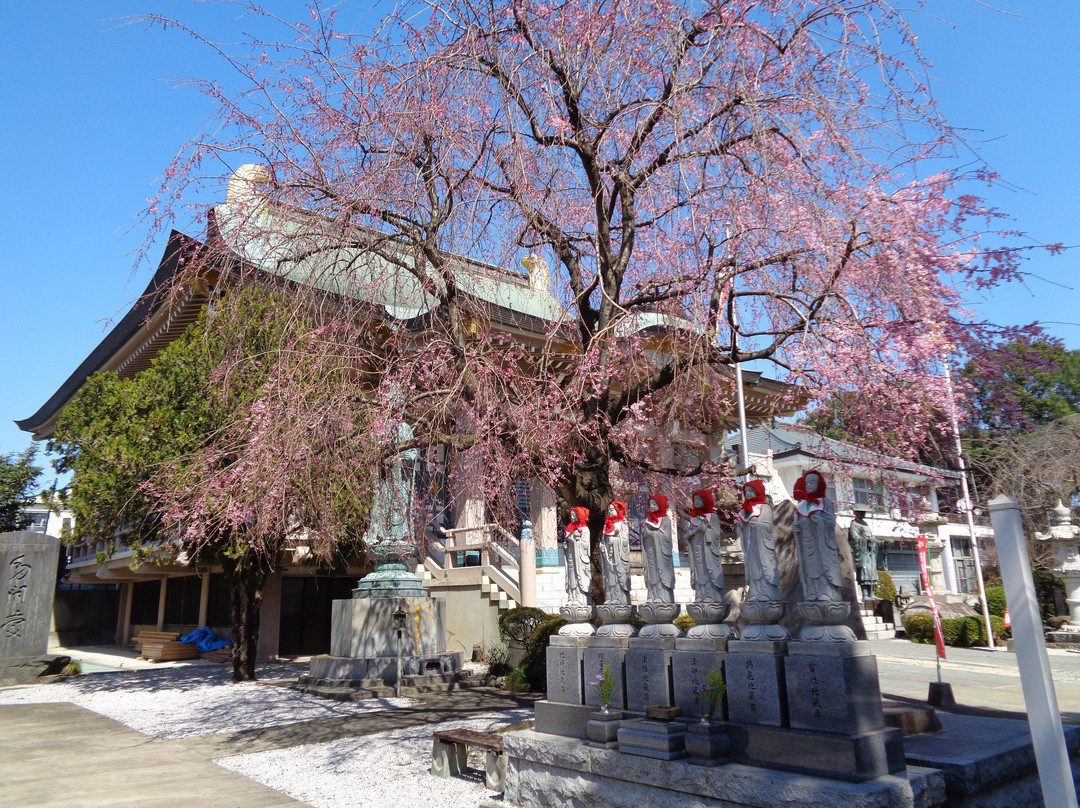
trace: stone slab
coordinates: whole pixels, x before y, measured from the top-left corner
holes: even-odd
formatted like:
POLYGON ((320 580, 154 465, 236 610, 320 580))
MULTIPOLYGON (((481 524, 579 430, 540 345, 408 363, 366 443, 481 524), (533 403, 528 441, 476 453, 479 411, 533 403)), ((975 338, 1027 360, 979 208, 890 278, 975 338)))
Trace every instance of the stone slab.
POLYGON ((620 752, 627 754, 663 760, 676 760, 686 757, 685 744, 686 724, 680 721, 659 721, 646 718, 624 720, 620 724, 617 735, 620 752))
POLYGON ((569 640, 574 642, 551 643, 546 651, 547 669, 547 695, 549 701, 562 704, 585 705, 584 664, 585 646, 575 641, 586 639, 570 636, 556 636, 551 639, 569 640))
MULTIPOLYGON (((1001 799, 1000 805, 1041 804, 1036 762, 1028 722, 938 712, 937 716, 943 726, 942 731, 905 738, 905 751, 909 765, 925 766, 943 771, 949 794, 966 797, 993 787, 1010 789, 1014 802, 1001 799), (1017 791, 1026 780, 1032 801, 1028 803, 1017 791)), ((1075 778, 1080 780, 1080 726, 1064 726, 1063 731, 1075 778)))
POLYGON ((792 728, 847 735, 873 731, 884 727, 882 703, 875 656, 870 655, 848 656, 833 656, 791 652, 786 658, 785 667, 789 723, 792 728))
MULTIPOLYGON (((674 705, 680 708, 685 716, 700 717, 701 713, 700 698, 696 690, 706 679, 713 667, 723 671, 725 653, 721 651, 701 649, 693 650, 697 645, 716 645, 716 641, 702 640, 678 640, 671 658, 671 666, 674 696, 674 705)), ((715 715, 717 719, 721 718, 723 711, 723 704, 719 704, 715 715)), ((719 641, 721 645, 725 642, 719 641)))
POLYGON ((60 541, 55 537, 27 531, 0 533, 0 638, 0 660, 32 658, 44 655, 47 651, 60 541))
POLYGON ((407 625, 404 631, 403 653, 408 656, 432 656, 445 651, 445 624, 443 615, 444 603, 443 599, 425 597, 421 598, 381 598, 336 600, 332 603, 330 655, 336 657, 368 658, 375 657, 397 657, 397 636, 393 624, 393 615, 399 608, 407 612, 407 625))
POLYGON ((727 651, 732 652, 762 654, 782 655, 788 652, 789 641, 766 641, 728 640, 727 651))
POLYGON ((587 735, 586 724, 591 718, 596 708, 584 705, 563 704, 549 700, 542 700, 535 703, 535 724, 537 731, 552 735, 566 737, 585 739, 587 735))
POLYGON ((631 639, 625 657, 625 675, 626 705, 627 709, 642 712, 652 705, 673 706, 674 698, 670 666, 675 640, 643 640, 631 639))
POLYGON ((905 766, 903 738, 899 730, 890 728, 854 735, 839 735, 801 730, 728 723, 727 727, 730 741, 729 756, 733 761, 773 769, 853 782, 861 782, 888 774, 903 772, 905 766))
POLYGON ((525 808, 625 808, 629 806, 660 806, 667 808, 774 808, 778 806, 841 806, 845 808, 936 808, 945 804, 944 778, 936 771, 916 768, 863 783, 837 781, 731 763, 709 768, 693 765, 686 760, 662 761, 589 746, 582 742, 532 731, 508 732, 504 737, 504 751, 510 764, 503 804, 525 808))
POLYGON ((609 666, 615 682, 610 706, 616 709, 626 708, 626 696, 624 672, 625 657, 629 639, 612 637, 592 637, 584 653, 584 678, 585 684, 584 703, 594 707, 600 707, 600 697, 598 688, 588 685, 602 672, 605 665, 609 666))
MULTIPOLYGON (((787 688, 785 682, 785 667, 786 655, 782 653, 746 653, 739 648, 731 650, 735 643, 728 643, 729 652, 724 659, 728 720, 742 724, 778 727, 786 726, 788 722, 787 688)), ((742 645, 773 645, 773 643, 746 643, 742 645)))

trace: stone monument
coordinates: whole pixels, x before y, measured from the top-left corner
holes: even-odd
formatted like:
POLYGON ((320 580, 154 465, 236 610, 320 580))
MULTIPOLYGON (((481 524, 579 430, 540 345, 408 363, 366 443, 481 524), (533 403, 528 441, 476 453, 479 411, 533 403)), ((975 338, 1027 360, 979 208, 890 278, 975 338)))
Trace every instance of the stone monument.
POLYGON ((47 651, 60 541, 55 537, 39 533, 21 531, 0 534, 0 576, 3 586, 3 615, 0 630, 0 667, 6 667, 44 655, 47 651))
POLYGON ((880 544, 865 520, 866 511, 856 509, 854 513, 855 517, 848 530, 848 536, 853 555, 857 581, 861 590, 859 594, 864 601, 874 598, 874 589, 878 583, 878 549, 880 544))
POLYGON ((568 623, 558 631, 563 635, 587 636, 595 633, 595 628, 590 622, 593 611, 589 604, 591 583, 590 542, 590 531, 588 525, 588 509, 581 507, 570 508, 570 521, 565 532, 566 588, 568 603, 560 608, 560 614, 568 623))
POLYGON ((747 593, 739 609, 746 622, 737 641, 729 641, 727 646, 726 671, 729 694, 729 715, 732 721, 748 725, 781 727, 787 724, 787 694, 784 673, 784 663, 790 637, 788 630, 778 623, 784 614, 785 606, 780 594, 780 569, 777 558, 772 505, 768 502, 764 482, 753 479, 742 486, 744 500, 737 514, 737 530, 742 542, 746 567, 747 593))
MULTIPOLYGON (((304 685, 314 686, 322 682, 339 681, 354 683, 396 681, 398 641, 394 615, 405 612, 407 639, 403 653, 403 675, 451 678, 461 665, 461 655, 445 651, 445 626, 442 600, 429 598, 419 578, 408 570, 407 562, 413 557, 418 536, 416 525, 416 469, 418 450, 412 448, 390 453, 382 468, 364 540, 375 570, 359 581, 351 600, 334 600, 332 605, 330 654, 313 657, 304 685)), ((385 442, 390 449, 413 438, 413 429, 406 423, 398 423, 385 442)))

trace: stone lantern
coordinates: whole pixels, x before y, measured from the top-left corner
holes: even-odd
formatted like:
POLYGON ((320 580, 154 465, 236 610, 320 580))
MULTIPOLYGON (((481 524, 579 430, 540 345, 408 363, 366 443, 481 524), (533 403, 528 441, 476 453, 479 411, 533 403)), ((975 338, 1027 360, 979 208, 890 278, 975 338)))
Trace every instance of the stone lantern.
POLYGON ((1061 627, 1060 632, 1070 634, 1069 640, 1080 641, 1080 527, 1073 526, 1070 509, 1059 500, 1057 506, 1051 511, 1049 532, 1041 534, 1037 533, 1035 537, 1037 541, 1050 543, 1054 561, 1050 572, 1064 581, 1069 624, 1061 627))

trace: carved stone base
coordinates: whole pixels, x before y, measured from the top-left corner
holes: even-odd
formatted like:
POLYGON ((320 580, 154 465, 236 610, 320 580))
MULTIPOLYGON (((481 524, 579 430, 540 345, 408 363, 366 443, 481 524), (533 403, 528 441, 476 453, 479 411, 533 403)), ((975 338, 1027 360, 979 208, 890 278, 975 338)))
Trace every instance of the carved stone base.
POLYGON ((852 629, 844 624, 850 613, 850 604, 842 601, 805 601, 798 604, 799 613, 809 622, 800 632, 799 641, 804 642, 856 642, 857 638, 852 629))
POLYGON ((693 639, 728 639, 734 636, 731 627, 723 623, 730 610, 730 605, 724 602, 700 602, 687 603, 686 610, 688 615, 695 621, 695 625, 688 630, 686 636, 693 639))
POLYGON ((740 632, 740 639, 751 641, 783 642, 790 639, 790 634, 786 628, 777 622, 784 616, 785 604, 780 601, 768 599, 747 599, 740 605, 740 615, 746 619, 747 623, 740 632))
POLYGON ((597 631, 590 621, 593 615, 593 607, 588 605, 571 603, 561 607, 559 611, 561 615, 568 623, 559 630, 559 635, 580 636, 591 636, 597 631))
POLYGON ((596 631, 596 636, 622 638, 628 638, 636 636, 636 631, 629 622, 632 616, 632 607, 628 604, 613 603, 595 606, 596 615, 604 622, 596 631))
POLYGON ((644 639, 672 639, 684 637, 683 632, 671 622, 678 616, 680 609, 680 604, 652 601, 636 606, 637 613, 639 618, 646 621, 647 625, 639 630, 638 636, 644 639))

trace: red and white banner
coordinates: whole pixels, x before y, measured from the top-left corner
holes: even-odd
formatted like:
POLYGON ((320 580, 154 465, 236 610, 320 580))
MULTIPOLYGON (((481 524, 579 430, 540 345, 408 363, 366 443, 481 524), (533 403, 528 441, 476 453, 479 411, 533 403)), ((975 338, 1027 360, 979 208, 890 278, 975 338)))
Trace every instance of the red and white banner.
POLYGON ((1003 623, 1005 627, 1011 627, 1011 617, 1007 606, 1004 613, 1003 623))
POLYGON ((945 644, 940 616, 930 581, 927 541, 925 536, 920 535, 917 540, 917 547, 920 573, 923 590, 927 594, 935 626, 935 639, 938 656, 942 659, 946 659, 945 644))

